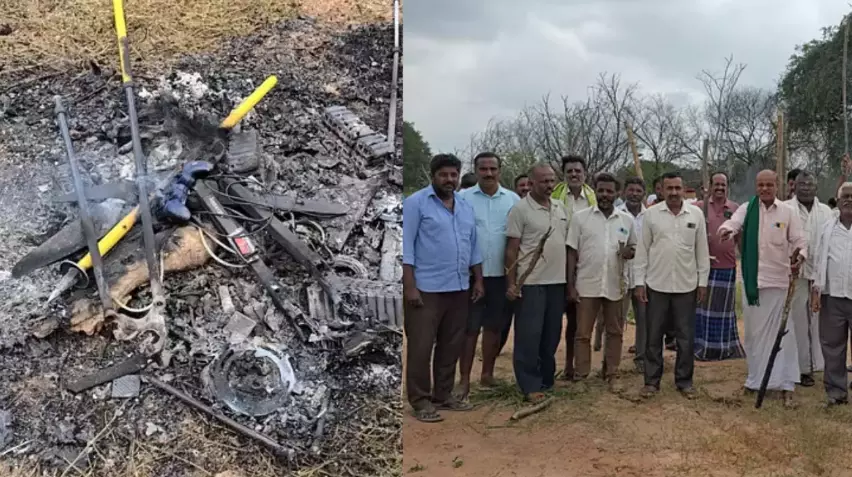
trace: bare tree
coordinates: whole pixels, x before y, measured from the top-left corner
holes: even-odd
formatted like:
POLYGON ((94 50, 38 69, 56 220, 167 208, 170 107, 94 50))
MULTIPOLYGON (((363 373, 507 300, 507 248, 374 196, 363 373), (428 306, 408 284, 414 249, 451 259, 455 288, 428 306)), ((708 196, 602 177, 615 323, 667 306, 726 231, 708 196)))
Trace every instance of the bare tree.
POLYGON ((761 167, 767 167, 772 164, 774 158, 776 114, 777 108, 776 95, 766 90, 752 87, 742 87, 732 91, 727 100, 725 118, 722 129, 720 143, 717 149, 724 154, 730 167, 730 161, 739 161, 749 166, 757 164, 761 167))
POLYGON ((512 120, 500 121, 492 120, 484 131, 474 136, 471 148, 492 150, 506 157, 507 169, 517 169, 527 167, 536 161, 549 161, 559 170, 559 159, 565 154, 579 154, 586 158, 590 173, 617 168, 626 162, 628 146, 623 124, 630 116, 631 109, 635 106, 637 89, 635 85, 623 85, 618 75, 601 74, 595 85, 591 87, 586 101, 574 102, 563 96, 559 102, 554 102, 549 95, 543 97, 539 104, 525 108, 512 120))
POLYGON ((662 170, 662 165, 683 161, 690 153, 690 149, 686 146, 688 131, 683 111, 679 110, 662 94, 656 94, 636 101, 636 108, 633 113, 635 119, 631 121, 639 147, 651 154, 646 160, 653 160, 658 171, 662 170))
POLYGON ((725 59, 725 67, 721 73, 716 73, 704 70, 696 77, 702 84, 707 95, 705 109, 710 139, 713 146, 710 161, 718 167, 721 159, 719 156, 718 145, 722 142, 724 133, 728 128, 727 122, 731 96, 735 90, 740 77, 746 67, 744 63, 733 64, 733 55, 725 59))

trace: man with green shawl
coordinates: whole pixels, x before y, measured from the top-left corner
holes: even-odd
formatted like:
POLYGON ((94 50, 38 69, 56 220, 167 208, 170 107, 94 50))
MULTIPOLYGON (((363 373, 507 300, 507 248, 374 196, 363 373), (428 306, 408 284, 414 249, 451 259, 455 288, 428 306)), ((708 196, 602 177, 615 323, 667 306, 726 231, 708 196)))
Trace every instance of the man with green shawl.
MULTIPOLYGON (((561 158, 561 166, 564 180, 554 188, 551 198, 562 203, 565 207, 569 225, 575 213, 597 205, 596 197, 593 188, 586 184, 586 160, 578 155, 568 155, 561 158)), ((565 310, 566 321, 565 336, 565 343, 566 355, 565 368, 560 379, 569 380, 574 380, 574 344, 577 327, 577 303, 568 301, 565 310)), ((573 282, 574 276, 567 279, 573 282)))
MULTIPOLYGON (((777 173, 768 169, 758 173, 756 182, 757 196, 738 208, 730 219, 719 227, 718 232, 722 240, 732 240, 737 233, 742 235, 741 267, 747 304, 744 309, 745 332, 744 337, 748 374, 745 384, 746 393, 759 390, 782 319, 784 305, 789 286, 791 273, 797 272, 807 255, 807 239, 798 213, 790 206, 777 199, 777 173)), ((782 390, 785 407, 795 407, 793 392, 800 379, 797 344, 794 325, 790 319, 786 326, 787 333, 781 343, 781 349, 772 368, 767 390, 782 390)))

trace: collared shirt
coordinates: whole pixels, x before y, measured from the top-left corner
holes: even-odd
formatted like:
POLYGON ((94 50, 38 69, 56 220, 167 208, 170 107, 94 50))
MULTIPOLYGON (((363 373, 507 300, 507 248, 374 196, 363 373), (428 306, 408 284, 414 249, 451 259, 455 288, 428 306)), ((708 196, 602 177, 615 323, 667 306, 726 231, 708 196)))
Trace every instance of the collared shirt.
MULTIPOLYGON (((630 212, 625 202, 625 204, 617 208, 631 218, 632 218, 634 225, 634 233, 636 237, 637 245, 642 233, 642 227, 644 215, 647 209, 644 204, 640 204, 641 208, 639 214, 635 216, 630 212)), ((625 265, 625 279, 628 289, 633 289, 636 285, 634 265, 635 267, 635 257, 634 259, 628 260, 625 265)))
POLYGON ((823 225, 819 233, 815 234, 816 242, 813 248, 815 251, 813 275, 806 277, 813 280, 813 289, 824 294, 837 298, 852 299, 852 230, 846 228, 837 218, 833 217, 823 225))
POLYGON ((827 269, 825 293, 836 298, 852 299, 852 230, 847 229, 842 223, 836 221, 828 241, 827 269))
POLYGON ((493 196, 486 194, 478 185, 464 190, 459 195, 473 207, 476 218, 477 240, 479 244, 483 260, 482 264, 483 276, 488 277, 500 277, 505 275, 504 262, 506 239, 506 228, 509 210, 521 199, 517 194, 500 186, 493 196))
POLYGON ((545 244, 542 254, 531 273, 523 285, 535 285, 562 284, 566 283, 566 249, 565 244, 568 228, 568 220, 565 208, 560 201, 551 199, 549 208, 541 205, 532 198, 530 193, 522 199, 510 210, 507 226, 507 237, 520 239, 519 259, 516 277, 519 279, 526 271, 532 262, 532 254, 548 229, 552 229, 551 234, 545 244))
POLYGON ((635 259, 636 286, 646 286, 656 291, 666 293, 686 293, 707 285, 710 267, 708 246, 705 221, 702 211, 693 205, 684 203, 677 215, 672 213, 665 201, 647 209, 644 215, 642 230, 635 259))
POLYGON ((804 276, 809 276, 812 274, 814 265, 813 263, 815 251, 816 234, 820 233, 825 223, 833 217, 831 208, 821 202, 815 197, 810 212, 805 205, 799 202, 795 195, 793 198, 783 202, 798 212, 798 215, 808 242, 808 248, 807 259, 804 264, 803 270, 804 276))
MULTIPOLYGON (((800 220, 793 208, 777 199, 768 208, 760 201, 759 243, 758 248, 759 257, 758 266, 758 288, 785 288, 789 287, 790 265, 790 258, 794 249, 799 248, 803 256, 807 259, 807 240, 800 220)), ((743 204, 735 212, 730 219, 719 228, 718 233, 725 229, 730 230, 736 234, 741 232, 749 204, 743 204)))
POLYGON ((569 226, 572 218, 577 212, 591 207, 591 203, 586 192, 586 187, 581 187, 579 196, 575 198, 572 192, 568 188, 564 203, 568 216, 569 226))
MULTIPOLYGON (((707 214, 705 218, 707 222, 709 253, 711 257, 711 268, 716 269, 735 269, 737 261, 736 253, 737 241, 722 241, 720 235, 716 233, 719 228, 726 220, 730 219, 739 206, 734 202, 726 199, 723 204, 718 203, 711 199, 707 207, 707 214)), ((704 203, 701 201, 694 205, 704 210, 704 203)))
POLYGON ((430 185, 407 197, 403 203, 403 264, 413 266, 416 285, 420 291, 434 293, 468 290, 470 281, 470 267, 481 263, 482 259, 477 240, 474 209, 456 193, 454 193, 454 206, 451 212, 435 193, 433 187, 430 185))
POLYGON ((618 256, 620 245, 636 246, 633 215, 614 209, 608 218, 597 206, 578 212, 572 220, 569 228, 566 245, 577 251, 578 257, 575 286, 580 297, 599 298, 616 301, 623 297, 622 282, 624 276, 625 262, 618 256))

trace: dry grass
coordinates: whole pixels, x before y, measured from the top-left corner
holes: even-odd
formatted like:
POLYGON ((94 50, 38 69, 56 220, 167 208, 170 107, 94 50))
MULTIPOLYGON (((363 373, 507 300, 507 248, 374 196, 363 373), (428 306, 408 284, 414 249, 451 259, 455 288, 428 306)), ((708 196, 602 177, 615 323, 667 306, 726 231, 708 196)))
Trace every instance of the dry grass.
MULTIPOLYGON (((390 2, 377 0, 217 0, 194 2, 183 0, 127 0, 125 7, 134 67, 143 68, 166 62, 183 54, 210 50, 227 38, 244 36, 297 14, 307 14, 333 23, 356 24, 391 20, 392 10, 390 2)), ((86 64, 91 61, 103 66, 117 64, 117 48, 113 25, 111 2, 104 0, 0 0, 0 9, 3 13, 0 25, 7 24, 13 29, 11 34, 0 38, 0 77, 36 68, 56 70, 86 64)))
MULTIPOLYGON (((0 459, 0 477, 97 477, 101 476, 162 477, 165 469, 177 470, 188 477, 222 477, 226 476, 257 477, 280 477, 284 468, 274 456, 243 437, 195 413, 179 423, 177 434, 166 443, 156 442, 159 434, 149 437, 130 437, 110 419, 99 432, 97 438, 89 442, 91 467, 83 471, 72 468, 69 464, 67 468, 44 468, 35 463, 18 461, 15 466, 0 459)), ((346 475, 368 475, 372 477, 398 476, 402 465, 401 422, 401 404, 391 405, 373 400, 365 402, 355 421, 329 430, 328 441, 314 462, 289 474, 295 477, 328 477, 346 475)))

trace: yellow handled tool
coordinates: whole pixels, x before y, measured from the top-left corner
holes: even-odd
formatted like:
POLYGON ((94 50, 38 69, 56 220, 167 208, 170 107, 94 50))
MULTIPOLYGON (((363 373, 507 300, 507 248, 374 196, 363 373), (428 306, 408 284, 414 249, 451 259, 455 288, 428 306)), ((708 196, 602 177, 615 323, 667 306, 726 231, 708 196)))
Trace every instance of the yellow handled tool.
MULTIPOLYGON (((105 255, 114 248, 117 243, 123 238, 134 225, 137 219, 139 212, 139 206, 136 206, 131 212, 116 224, 98 243, 98 249, 101 255, 105 255)), ((47 302, 50 303, 67 290, 77 281, 79 275, 92 267, 92 258, 90 253, 88 253, 76 263, 76 267, 69 269, 49 297, 47 302)))
POLYGON ((238 105, 220 124, 220 128, 225 129, 231 129, 245 117, 277 83, 277 77, 273 75, 269 77, 247 98, 238 105))
MULTIPOLYGON (((103 237, 98 243, 98 249, 102 255, 108 253, 128 232, 134 225, 138 217, 140 207, 136 206, 103 237)), ((77 264, 81 269, 86 270, 92 267, 91 253, 87 253, 77 264)))

